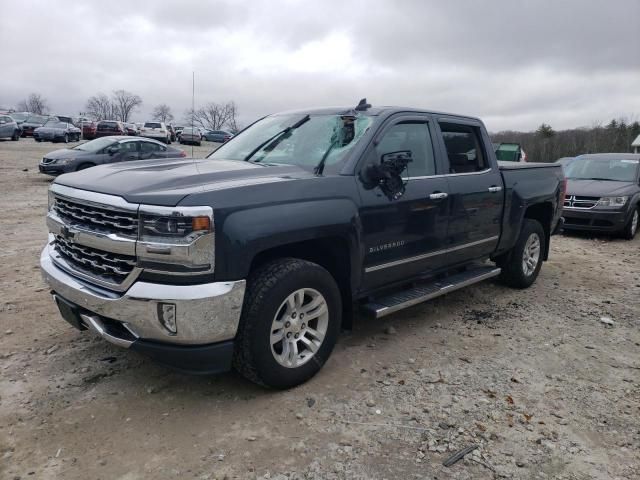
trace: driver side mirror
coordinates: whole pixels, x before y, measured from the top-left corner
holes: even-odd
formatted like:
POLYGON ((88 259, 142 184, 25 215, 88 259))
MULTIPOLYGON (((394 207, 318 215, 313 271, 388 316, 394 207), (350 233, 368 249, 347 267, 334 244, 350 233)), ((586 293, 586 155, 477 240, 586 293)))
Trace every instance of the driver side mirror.
POLYGON ((395 200, 399 198, 404 194, 405 188, 405 183, 402 179, 401 174, 406 169, 408 164, 413 161, 412 154, 410 150, 399 151, 391 152, 381 155, 380 163, 369 165, 364 172, 364 176, 363 181, 365 188, 370 189, 379 186, 385 195, 391 200, 395 200))

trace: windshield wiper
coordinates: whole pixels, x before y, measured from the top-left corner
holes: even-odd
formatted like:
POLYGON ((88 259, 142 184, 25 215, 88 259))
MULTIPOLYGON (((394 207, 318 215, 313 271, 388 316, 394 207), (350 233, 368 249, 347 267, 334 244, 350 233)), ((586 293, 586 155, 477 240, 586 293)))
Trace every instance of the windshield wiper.
POLYGON ((321 159, 314 169, 314 173, 318 175, 321 175, 323 171, 326 160, 330 153, 337 144, 338 144, 339 140, 337 139, 335 140, 334 140, 326 151, 323 155, 321 159))
POLYGON ((294 124, 278 132, 259 145, 248 154, 244 159, 244 161, 248 161, 259 151, 271 142, 274 142, 270 150, 272 150, 285 138, 286 134, 300 127, 310 119, 310 115, 305 115, 303 118, 294 124))

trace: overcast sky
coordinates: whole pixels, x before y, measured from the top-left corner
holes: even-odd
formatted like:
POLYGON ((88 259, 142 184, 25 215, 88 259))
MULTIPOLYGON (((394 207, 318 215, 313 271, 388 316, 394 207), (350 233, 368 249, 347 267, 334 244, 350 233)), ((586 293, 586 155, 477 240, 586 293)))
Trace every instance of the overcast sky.
POLYGON ((346 0, 225 2, 221 1, 38 1, 2 1, 0 20, 0 106, 14 106, 31 91, 45 95, 55 114, 78 114, 89 96, 122 88, 139 94, 145 103, 134 119, 143 122, 156 104, 168 103, 179 120, 191 103, 191 75, 196 74, 196 103, 236 101, 242 124, 278 110, 325 105, 354 105, 365 95, 373 105, 405 105, 479 116, 491 131, 510 129, 532 130, 544 121, 557 129, 588 125, 620 116, 640 118, 640 0, 543 0, 369 1, 346 0))

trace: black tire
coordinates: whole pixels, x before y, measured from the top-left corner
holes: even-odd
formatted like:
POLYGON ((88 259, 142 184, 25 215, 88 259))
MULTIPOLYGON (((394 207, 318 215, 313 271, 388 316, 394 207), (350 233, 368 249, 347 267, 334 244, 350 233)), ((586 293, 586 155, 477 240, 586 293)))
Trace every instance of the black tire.
POLYGON ((19 141, 20 137, 20 135, 18 131, 14 131, 14 133, 11 138, 12 141, 19 141))
POLYGON ((295 258, 284 258, 265 264, 250 275, 244 301, 235 347, 233 363, 236 370, 247 379, 260 385, 278 389, 290 388, 303 383, 313 377, 322 367, 330 355, 336 343, 340 327, 342 310, 340 293, 335 281, 329 272, 317 264, 295 258), (328 322, 325 336, 316 353, 299 367, 285 367, 275 359, 270 340, 273 320, 281 309, 285 299, 301 288, 313 289, 323 295, 328 311, 328 322))
POLYGON ((36 138, 36 142, 42 142, 42 139, 38 138, 36 138))
POLYGON ((81 163, 76 169, 76 171, 79 171, 90 168, 95 166, 95 164, 91 163, 81 163))
POLYGON ((199 142, 195 145, 200 146, 201 146, 201 142, 199 142))
POLYGON ((640 225, 640 206, 636 206, 629 219, 629 220, 622 231, 622 237, 628 240, 632 240, 635 237, 638 230, 638 226, 640 225))
POLYGON ((65 143, 69 143, 69 135, 67 134, 65 134, 63 138, 63 142, 65 143))
POLYGON ((498 263, 502 270, 500 278, 503 283, 510 287, 520 289, 527 288, 534 283, 538 275, 542 265, 544 252, 546 251, 546 238, 544 230, 541 224, 536 220, 525 218, 517 241, 515 245, 508 254, 502 259, 498 263), (533 271, 526 272, 524 264, 525 250, 527 243, 531 237, 537 235, 539 243, 539 252, 537 262, 533 271))

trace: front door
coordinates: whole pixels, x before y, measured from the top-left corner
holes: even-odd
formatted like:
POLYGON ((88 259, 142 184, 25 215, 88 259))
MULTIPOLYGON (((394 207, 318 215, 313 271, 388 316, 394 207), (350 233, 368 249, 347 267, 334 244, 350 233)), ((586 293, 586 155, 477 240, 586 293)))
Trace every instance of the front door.
POLYGON ((445 158, 448 159, 448 176, 451 204, 451 216, 449 222, 447 243, 451 253, 452 263, 463 262, 487 256, 495 250, 499 239, 503 211, 504 197, 502 178, 497 166, 491 160, 486 145, 490 145, 488 138, 483 138, 481 126, 472 122, 448 121, 441 120, 438 124, 440 144, 445 158))
POLYGON ((432 139, 434 134, 427 115, 398 116, 385 125, 365 154, 358 177, 362 206, 360 213, 365 247, 363 287, 367 290, 411 277, 440 267, 446 259, 438 253, 444 248, 447 233, 449 194, 446 177, 440 175, 442 169, 437 163, 432 139), (404 172, 405 193, 397 199, 389 199, 379 187, 370 187, 363 182, 363 172, 371 164, 380 163, 382 155, 389 153, 410 150, 413 158, 404 172))

